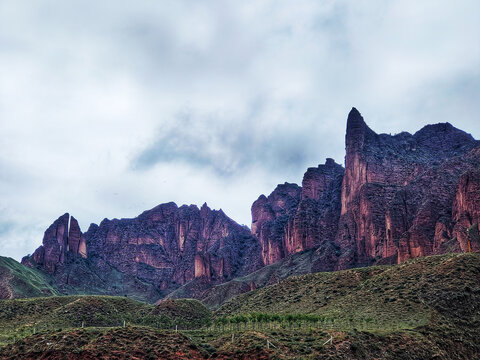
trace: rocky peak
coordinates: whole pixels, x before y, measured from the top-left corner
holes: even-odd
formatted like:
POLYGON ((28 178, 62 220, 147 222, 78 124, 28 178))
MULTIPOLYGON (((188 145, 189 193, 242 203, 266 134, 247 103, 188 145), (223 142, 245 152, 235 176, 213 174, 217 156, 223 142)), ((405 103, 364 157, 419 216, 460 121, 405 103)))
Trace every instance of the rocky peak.
POLYGON ((211 210, 208 206, 206 202, 202 205, 202 206, 200 210, 202 217, 203 218, 207 217, 208 215, 211 211, 211 210))
POLYGON ((42 244, 34 253, 31 258, 25 257, 21 262, 27 265, 32 265, 32 262, 43 267, 47 273, 52 274, 64 265, 68 254, 79 255, 83 257, 87 257, 86 246, 86 242, 76 219, 65 213, 52 223, 44 233, 42 244))
POLYGON ((258 241, 250 233, 249 229, 241 226, 232 220, 222 211, 211 210, 205 203, 200 209, 195 205, 183 205, 179 207, 174 202, 159 205, 142 213, 137 218, 104 220, 99 225, 91 224, 87 233, 82 233, 76 219, 66 214, 55 221, 46 231, 42 246, 36 250, 33 256, 24 258, 23 264, 42 269, 56 278, 60 286, 104 288, 107 293, 115 294, 132 293, 143 293, 142 297, 153 300, 196 278, 204 279, 206 285, 218 283, 254 271, 262 265, 258 241))
POLYGON ((288 211, 298 200, 298 198, 301 192, 301 187, 296 184, 290 183, 285 182, 284 184, 279 184, 272 193, 268 196, 268 200, 271 202, 272 210, 276 212, 288 211))
MULTIPOLYGON (((340 212, 340 192, 344 170, 342 166, 338 164, 332 159, 327 159, 325 163, 315 168, 309 168, 305 174, 302 183, 302 187, 287 183, 278 185, 268 197, 262 196, 252 205, 252 232, 259 240, 262 247, 262 257, 265 264, 270 264, 277 261, 290 254, 322 245, 333 241, 340 212)), ((326 263, 319 266, 325 270, 333 267, 332 263, 326 263)))
POLYGON ((82 233, 77 220, 72 216, 70 219, 70 225, 68 239, 68 246, 67 251, 71 251, 75 254, 78 254, 84 258, 88 257, 87 256, 86 239, 82 233))
POLYGON ((287 213, 296 207, 300 198, 302 188, 295 184, 285 182, 284 184, 279 184, 268 197, 262 194, 252 205, 251 209, 252 215, 252 232, 255 236, 259 236, 260 227, 263 222, 272 220, 287 213))
POLYGON ((434 154, 436 161, 464 153, 468 151, 479 144, 470 134, 456 128, 447 122, 448 123, 440 123, 426 126, 414 134, 413 137, 417 143, 417 147, 424 150, 424 153, 428 154, 428 160, 431 160, 434 154))
MULTIPOLYGON (((137 217, 140 219, 148 219, 154 222, 173 217, 177 212, 179 208, 178 208, 177 204, 172 202, 161 204, 149 210, 145 211, 137 217)), ((103 220, 106 221, 110 221, 107 219, 103 220)), ((102 226, 103 222, 104 221, 99 225, 102 226)))
POLYGON ((447 123, 426 126, 413 135, 404 132, 394 136, 383 134, 378 135, 368 128, 358 111, 352 110, 347 120, 345 175, 343 179, 341 199, 341 215, 336 240, 345 254, 343 267, 348 263, 367 264, 374 258, 392 259, 396 262, 412 257, 430 254, 435 251, 435 232, 442 233, 445 223, 436 225, 437 219, 446 217, 446 213, 451 206, 455 183, 462 170, 468 168, 468 162, 453 161, 457 156, 465 156, 471 149, 479 144, 471 136, 447 123), (452 161, 452 166, 443 166, 448 161, 452 161))
MULTIPOLYGON (((325 165, 325 167, 330 168, 334 168, 338 165, 333 158, 326 158, 325 165)), ((321 166, 320 164, 319 167, 321 166)))
POLYGON ((478 227, 480 220, 480 142, 448 123, 425 126, 413 135, 405 132, 395 135, 377 134, 368 127, 359 111, 353 107, 347 119, 345 169, 330 158, 323 164, 306 169, 301 186, 289 183, 279 184, 268 196, 262 195, 252 204, 252 231, 234 222, 221 210, 211 210, 205 202, 200 208, 194 205, 177 206, 174 202, 159 205, 132 219, 104 219, 99 225, 91 224, 87 233, 82 233, 76 219, 66 214, 57 219, 45 232, 43 243, 34 254, 23 259, 24 264, 37 267, 54 276, 58 283, 105 290, 109 294, 135 293, 154 300, 187 283, 195 296, 207 287, 251 272, 264 265, 271 264, 293 253, 314 248, 317 259, 311 268, 324 271, 380 263, 400 262, 409 258, 449 251, 480 250, 478 227))
POLYGON ((370 137, 376 134, 368 127, 359 111, 354 107, 353 107, 349 114, 347 118, 346 139, 346 149, 347 153, 357 151, 361 151, 364 145, 370 137))
POLYGON ((344 168, 329 157, 324 165, 320 165, 316 168, 308 168, 303 178, 302 185, 302 193, 301 198, 304 199, 309 198, 319 200, 323 193, 330 185, 334 181, 339 177, 343 177, 344 172, 344 168))
POLYGON ((265 264, 269 264, 278 260, 285 256, 285 231, 289 217, 293 216, 301 196, 301 188, 297 184, 286 183, 278 185, 272 193, 267 197, 262 194, 251 206, 252 220, 251 233, 259 240, 262 247, 262 259, 265 264))

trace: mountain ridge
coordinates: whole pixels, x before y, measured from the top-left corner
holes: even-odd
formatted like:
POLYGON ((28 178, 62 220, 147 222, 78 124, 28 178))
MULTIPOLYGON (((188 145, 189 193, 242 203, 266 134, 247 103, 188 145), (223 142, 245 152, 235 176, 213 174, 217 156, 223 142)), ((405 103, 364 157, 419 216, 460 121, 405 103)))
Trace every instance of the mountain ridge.
POLYGON ((250 230, 232 220, 221 210, 211 210, 208 206, 161 204, 131 219, 104 219, 99 225, 93 224, 83 234, 74 217, 66 214, 55 221, 45 232, 43 243, 33 254, 21 260, 24 265, 40 269, 55 278, 58 285, 67 293, 76 293, 92 284, 92 292, 116 295, 129 294, 155 301, 184 286, 189 286, 188 295, 201 298, 208 289, 277 262, 295 253, 315 249, 315 265, 310 267, 312 271, 330 271, 382 263, 399 263, 413 257, 444 253, 449 251, 464 252, 479 250, 478 224, 480 220, 480 176, 480 143, 469 134, 446 123, 427 125, 413 134, 403 132, 395 135, 377 134, 369 128, 359 111, 353 107, 347 118, 345 168, 328 157, 323 165, 307 168, 301 185, 287 183, 278 185, 268 196, 262 195, 252 204, 252 225, 250 230))

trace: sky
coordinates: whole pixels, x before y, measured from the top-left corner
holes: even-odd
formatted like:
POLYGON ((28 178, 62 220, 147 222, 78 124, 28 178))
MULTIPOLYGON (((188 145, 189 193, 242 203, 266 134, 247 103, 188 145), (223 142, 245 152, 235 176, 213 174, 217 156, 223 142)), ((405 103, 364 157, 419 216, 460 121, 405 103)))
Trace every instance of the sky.
POLYGON ((249 1, 152 1, 52 1, 0 0, 0 255, 20 259, 40 246, 45 229, 65 211, 77 218, 83 231, 104 218, 132 217, 163 202, 203 205, 222 210, 239 223, 251 225, 250 207, 260 194, 269 194, 278 183, 293 182, 300 184, 304 171, 330 157, 343 164, 346 117, 353 105, 361 112, 369 126, 378 133, 415 132, 428 123, 449 122, 480 140, 480 1, 432 1, 330 1, 249 1))

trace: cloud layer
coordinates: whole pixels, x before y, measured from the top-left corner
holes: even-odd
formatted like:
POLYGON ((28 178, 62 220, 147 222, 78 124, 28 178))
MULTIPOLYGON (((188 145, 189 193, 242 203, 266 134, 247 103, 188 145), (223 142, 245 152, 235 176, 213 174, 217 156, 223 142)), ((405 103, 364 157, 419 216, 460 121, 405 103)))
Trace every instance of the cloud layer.
POLYGON ((125 1, 36 2, 0 0, 0 202, 0 255, 20 258, 40 245, 44 229, 56 218, 67 211, 78 218, 83 229, 105 217, 131 217, 162 202, 195 203, 220 208, 241 223, 250 224, 250 204, 262 193, 269 193, 278 182, 300 182, 305 168, 322 163, 327 156, 343 163, 345 118, 352 105, 361 111, 369 125, 377 132, 397 133, 404 130, 414 132, 426 124, 448 121, 480 139, 480 22, 478 1, 302 1, 147 1, 134 3, 125 1))

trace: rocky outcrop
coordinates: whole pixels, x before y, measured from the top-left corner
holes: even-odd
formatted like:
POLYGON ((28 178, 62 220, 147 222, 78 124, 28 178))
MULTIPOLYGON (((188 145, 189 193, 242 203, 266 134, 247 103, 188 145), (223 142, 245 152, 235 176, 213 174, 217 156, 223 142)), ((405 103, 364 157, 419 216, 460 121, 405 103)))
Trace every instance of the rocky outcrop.
POLYGON ((68 213, 67 213, 60 217, 45 231, 42 244, 33 254, 33 262, 40 265, 47 273, 52 274, 56 271, 57 267, 64 265, 65 255, 67 250, 68 238, 68 226, 70 217, 68 213))
POLYGON ((330 257, 335 250, 334 241, 338 226, 340 211, 341 186, 344 173, 344 168, 340 165, 335 163, 333 159, 327 159, 324 165, 320 165, 316 168, 309 168, 304 175, 302 183, 302 198, 297 208, 294 219, 292 244, 296 244, 288 254, 296 252, 318 247, 323 256, 324 261, 319 266, 318 270, 330 270, 334 267, 330 257))
POLYGON ((67 251, 73 252, 73 254, 77 254, 86 259, 87 255, 86 240, 80 229, 79 225, 77 220, 72 216, 70 219, 70 224, 67 243, 67 251))
POLYGON ((302 188, 295 184, 286 183, 278 186, 268 197, 261 195, 257 201, 252 205, 252 234, 258 238, 262 247, 262 257, 265 264, 271 264, 291 254, 334 241, 340 212, 340 192, 343 175, 343 167, 335 163, 333 159, 327 159, 326 163, 315 168, 309 168, 303 177, 302 188))
POLYGON ((31 257, 26 257, 23 262, 31 266, 38 265, 44 269, 49 274, 54 274, 59 268, 63 267, 68 256, 74 256, 78 255, 84 258, 87 258, 86 240, 81 231, 77 221, 67 213, 60 217, 45 231, 42 244, 34 253, 31 257))
POLYGON ((357 109, 352 109, 347 119, 345 174, 342 185, 341 214, 336 240, 341 249, 341 256, 336 268, 371 264, 376 261, 385 262, 400 262, 412 257, 428 255, 438 252, 442 237, 449 238, 444 230, 451 226, 449 216, 451 212, 456 183, 463 172, 476 165, 476 159, 465 161, 472 149, 479 144, 469 135, 447 123, 426 126, 415 134, 401 133, 394 136, 374 133, 366 124, 357 109))
POLYGON ((234 277, 246 274, 262 266, 259 243, 251 236, 248 228, 242 227, 226 216, 222 210, 218 211, 211 210, 205 203, 200 210, 195 205, 178 207, 173 202, 158 206, 132 219, 105 219, 98 225, 92 224, 86 233, 81 232, 77 221, 72 217, 70 221, 70 230, 67 235, 69 215, 65 214, 53 223, 45 233, 43 244, 32 256, 22 259, 24 264, 41 268, 46 272, 55 276, 61 284, 78 288, 87 287, 92 288, 91 281, 97 287, 108 287, 108 293, 116 294, 146 292, 153 300, 196 278, 204 278, 208 284, 221 283, 234 277))
POLYGON ((252 215, 252 234, 259 240, 262 250, 262 259, 265 264, 270 264, 275 262, 284 257, 297 245, 292 242, 293 232, 293 220, 301 195, 301 189, 298 185, 286 183, 278 186, 268 197, 261 195, 253 204, 251 209, 252 215))
POLYGON ((459 181, 456 192, 452 210, 452 215, 453 227, 452 236, 457 239, 460 249, 465 252, 478 251, 480 250, 479 226, 480 222, 480 170, 479 168, 467 172, 462 175, 459 181))
MULTIPOLYGON (((82 233, 75 219, 65 213, 46 230, 42 245, 34 254, 23 259, 23 264, 39 268, 55 277, 65 292, 88 287, 91 292, 114 294, 133 294, 153 301, 175 290, 174 296, 204 297, 208 288, 283 259, 282 269, 292 268, 298 273, 305 271, 327 271, 374 264, 398 263, 414 257, 453 251, 475 251, 480 249, 478 225, 480 216, 480 143, 471 136, 447 123, 428 125, 412 135, 405 132, 395 135, 377 134, 368 127, 360 113, 354 107, 347 117, 345 169, 330 159, 318 167, 306 169, 301 186, 289 183, 279 184, 269 196, 262 195, 253 203, 251 231, 230 219, 221 211, 211 210, 205 203, 200 209, 192 205, 178 207, 175 203, 162 204, 132 219, 105 219, 98 225, 92 224, 86 233, 82 233), (311 255, 301 264, 293 263, 301 257, 291 256, 306 251, 311 255)), ((265 284, 258 282, 242 282, 233 281, 228 288, 238 293, 265 284)), ((276 275, 271 275, 268 280, 275 281, 276 275)))
POLYGON ((377 134, 368 127, 360 113, 354 107, 349 114, 347 121, 345 171, 331 159, 317 168, 309 168, 304 176, 301 188, 293 184, 280 185, 266 198, 263 194, 252 206, 252 232, 261 242, 263 261, 268 265, 290 254, 315 247, 321 260, 317 260, 316 271, 348 268, 376 263, 399 263, 409 258, 451 251, 467 251, 469 247, 476 250, 478 214, 476 175, 480 164, 479 143, 470 135, 453 127, 448 123, 429 125, 412 135, 405 132, 395 135, 377 134))

